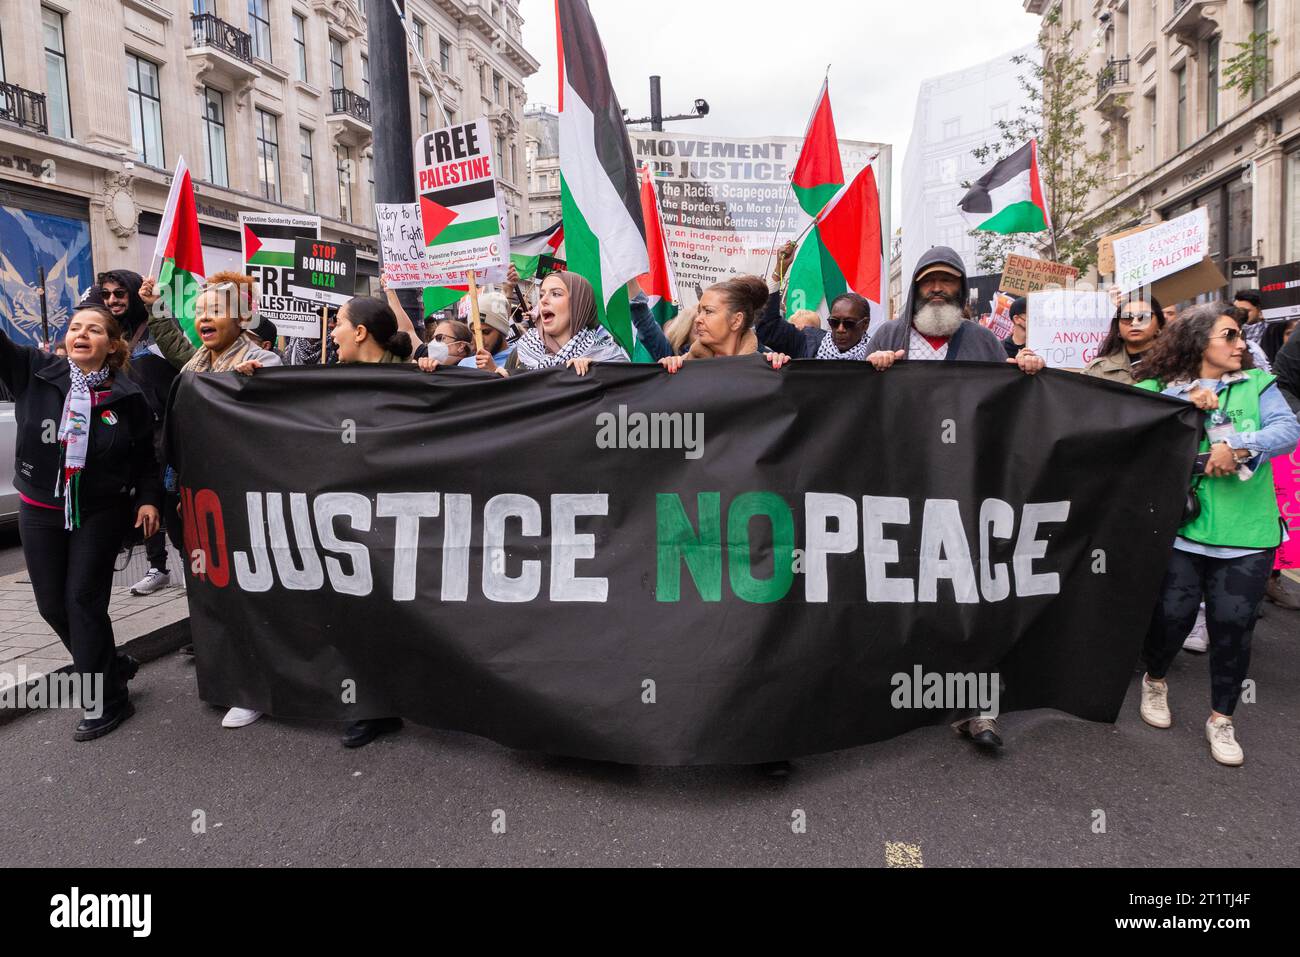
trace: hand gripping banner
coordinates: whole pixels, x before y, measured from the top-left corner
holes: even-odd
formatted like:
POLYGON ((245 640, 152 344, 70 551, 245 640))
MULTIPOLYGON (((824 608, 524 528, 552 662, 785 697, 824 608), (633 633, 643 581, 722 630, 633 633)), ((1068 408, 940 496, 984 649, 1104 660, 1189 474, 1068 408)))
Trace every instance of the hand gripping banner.
POLYGON ((585 379, 565 368, 501 379, 462 369, 425 375, 410 367, 295 368, 181 378, 169 416, 169 458, 181 476, 192 627, 202 699, 285 717, 347 721, 391 715, 488 737, 508 746, 595 759, 648 764, 753 763, 860 745, 953 718, 953 698, 927 691, 996 675, 1002 712, 1050 707, 1093 721, 1114 721, 1127 689, 1179 522, 1198 434, 1191 406, 1111 383, 1050 371, 1033 378, 1001 365, 907 362, 880 374, 865 364, 798 362, 778 372, 753 356, 692 362, 674 377, 653 366, 597 365, 585 379))

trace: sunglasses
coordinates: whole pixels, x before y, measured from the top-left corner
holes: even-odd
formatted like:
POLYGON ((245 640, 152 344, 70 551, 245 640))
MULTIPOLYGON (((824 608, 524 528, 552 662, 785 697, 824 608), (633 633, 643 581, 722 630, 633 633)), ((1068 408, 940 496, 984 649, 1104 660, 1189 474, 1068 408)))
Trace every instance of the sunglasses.
POLYGON ((1229 329, 1220 334, 1210 336, 1210 340, 1222 339, 1225 343, 1231 345, 1243 337, 1239 330, 1229 329))
POLYGON ((103 297, 106 299, 129 299, 129 293, 126 289, 118 289, 107 289, 103 290, 103 297))
POLYGON ((858 327, 866 320, 861 320, 839 319, 831 317, 826 320, 829 327, 834 330, 847 329, 853 329, 858 327))
POLYGON ((435 334, 432 340, 446 344, 451 344, 457 342, 464 342, 468 344, 471 340, 460 339, 453 335, 435 334))
POLYGON ((1120 323, 1129 323, 1133 324, 1150 322, 1154 317, 1154 313, 1148 311, 1122 315, 1120 319, 1120 323))

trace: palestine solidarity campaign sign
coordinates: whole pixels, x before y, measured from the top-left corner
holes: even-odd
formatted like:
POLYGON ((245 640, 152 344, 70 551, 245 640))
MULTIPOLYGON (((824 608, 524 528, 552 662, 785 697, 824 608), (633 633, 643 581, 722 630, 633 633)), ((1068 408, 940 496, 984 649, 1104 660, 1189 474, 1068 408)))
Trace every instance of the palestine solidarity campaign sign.
POLYGON ((411 366, 263 369, 253 377, 184 374, 169 412, 169 457, 181 476, 186 547, 191 619, 202 699, 286 717, 347 721, 393 715, 489 737, 510 746, 631 764, 753 763, 860 745, 953 717, 900 690, 900 676, 1000 674, 1002 711, 1051 707, 1092 721, 1114 721, 1124 699, 1180 519, 1198 439, 1198 412, 1186 403, 1054 370, 1032 378, 1001 364, 907 362, 882 375, 861 363, 797 363, 776 373, 756 355, 689 364, 672 378, 653 366, 597 365, 581 380, 564 368, 499 379, 455 368, 428 377, 411 366))

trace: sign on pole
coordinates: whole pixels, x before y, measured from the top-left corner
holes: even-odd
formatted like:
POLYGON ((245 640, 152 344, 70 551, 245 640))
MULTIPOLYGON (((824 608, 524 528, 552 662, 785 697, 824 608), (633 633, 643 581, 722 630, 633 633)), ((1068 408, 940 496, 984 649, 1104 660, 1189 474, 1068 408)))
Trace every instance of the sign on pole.
POLYGON ((1115 312, 1114 302, 1108 293, 1059 290, 1032 292, 1028 297, 1027 322, 1027 346, 1045 360, 1047 367, 1062 369, 1082 369, 1096 357, 1100 346, 1107 334, 1115 312))
POLYGON ((486 118, 425 133, 415 146, 416 189, 426 254, 434 285, 464 284, 473 271, 480 282, 504 283, 509 264, 509 231, 504 212, 504 200, 498 193, 492 131, 486 118))
POLYGON ((240 213, 244 269, 257 281, 260 294, 259 313, 274 323, 280 335, 291 337, 317 338, 320 332, 319 310, 309 301, 295 299, 291 290, 294 268, 294 244, 297 239, 318 239, 320 230, 320 217, 286 214, 240 213))
POLYGON ((1265 267, 1260 270, 1259 277, 1261 300, 1260 308, 1264 318, 1270 320, 1279 320, 1300 316, 1300 261, 1276 266, 1265 267))
POLYGON ((999 286, 1001 291, 1020 296, 1024 296, 1051 286, 1064 287, 1079 276, 1079 270, 1065 264, 1015 254, 1011 254, 1007 258, 999 286))
POLYGON ((341 243, 308 240, 296 240, 294 253, 295 267, 291 291, 296 298, 314 303, 342 306, 355 296, 357 249, 353 246, 341 243))

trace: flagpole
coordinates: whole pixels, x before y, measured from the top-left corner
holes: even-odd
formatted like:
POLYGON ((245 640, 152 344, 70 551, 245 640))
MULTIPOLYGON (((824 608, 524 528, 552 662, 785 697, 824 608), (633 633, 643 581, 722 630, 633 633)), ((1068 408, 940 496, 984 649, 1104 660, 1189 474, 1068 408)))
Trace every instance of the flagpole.
POLYGON ((438 91, 427 69, 423 59, 423 54, 416 45, 416 41, 396 0, 389 0, 407 37, 410 48, 414 51, 416 63, 424 79, 429 86, 442 118, 443 126, 451 126, 450 121, 438 91))
MULTIPOLYGON (((768 271, 779 240, 780 233, 783 228, 789 205, 789 198, 793 191, 793 171, 787 181, 787 193, 784 200, 781 217, 777 228, 774 234, 763 274, 765 280, 768 276, 768 271)), ((819 91, 819 97, 814 106, 813 114, 805 131, 805 142, 813 119, 821 102, 821 93, 825 92, 829 79, 829 74, 832 64, 828 62, 824 76, 823 91, 819 91)), ((807 227, 798 239, 807 233, 807 227)))

